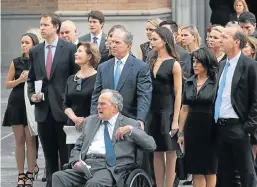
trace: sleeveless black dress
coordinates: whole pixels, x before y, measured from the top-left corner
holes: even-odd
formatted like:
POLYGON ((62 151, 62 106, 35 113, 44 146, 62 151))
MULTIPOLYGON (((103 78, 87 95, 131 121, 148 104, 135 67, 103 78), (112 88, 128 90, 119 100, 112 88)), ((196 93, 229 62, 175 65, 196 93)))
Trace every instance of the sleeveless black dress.
POLYGON ((156 74, 156 79, 154 76, 153 71, 151 71, 152 83, 153 84, 152 99, 150 111, 150 122, 149 131, 155 140, 157 145, 157 149, 155 151, 159 152, 174 151, 179 149, 179 145, 177 143, 177 137, 176 135, 172 137, 169 134, 173 120, 174 106, 175 99, 173 74, 172 72, 175 59, 169 59, 164 61, 163 61, 158 70, 156 74))
POLYGON ((197 93, 197 89, 196 76, 194 75, 185 82, 183 93, 182 104, 188 106, 189 110, 185 124, 184 128, 185 154, 186 167, 189 174, 208 175, 217 173, 217 160, 215 147, 216 143, 216 127, 214 122, 213 111, 214 107, 215 97, 216 90, 215 81, 209 78, 203 85, 197 93))
MULTIPOLYGON (((26 109, 24 95, 24 83, 21 83, 12 89, 12 90, 9 97, 8 102, 7 108, 5 113, 2 125, 3 126, 21 125, 21 124, 26 126, 27 124, 26 109)), ((29 67, 29 61, 27 58, 19 57, 13 60, 13 61, 15 69, 15 75, 14 79, 18 79, 23 71, 26 70, 28 71, 29 67)))

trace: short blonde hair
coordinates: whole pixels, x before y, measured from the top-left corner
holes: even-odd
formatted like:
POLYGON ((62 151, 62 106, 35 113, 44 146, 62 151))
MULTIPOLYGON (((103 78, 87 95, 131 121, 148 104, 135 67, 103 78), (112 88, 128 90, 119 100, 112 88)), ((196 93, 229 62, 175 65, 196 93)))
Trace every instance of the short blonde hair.
POLYGON ((40 33, 40 29, 38 28, 31 28, 27 30, 26 33, 31 33, 35 34, 38 38, 39 42, 40 43, 44 42, 44 40, 41 35, 40 33))
POLYGON ((236 5, 239 1, 240 2, 242 3, 244 8, 243 11, 249 11, 247 3, 246 4, 245 0, 235 0, 234 5, 234 10, 236 10, 236 5))
POLYGON ((159 25, 162 21, 162 20, 158 18, 153 18, 155 19, 150 19, 146 22, 148 22, 156 27, 160 26, 159 25))
POLYGON ((246 36, 246 42, 250 44, 253 49, 254 49, 256 55, 257 49, 257 39, 253 37, 249 36, 246 36))
POLYGON ((213 30, 217 31, 221 33, 223 32, 224 28, 225 27, 221 26, 217 25, 219 26, 215 26, 211 28, 211 32, 213 30))
POLYGON ((201 38, 198 30, 194 25, 190 25, 190 26, 183 27, 182 30, 186 29, 187 30, 196 38, 196 43, 197 47, 200 47, 201 43, 201 38))

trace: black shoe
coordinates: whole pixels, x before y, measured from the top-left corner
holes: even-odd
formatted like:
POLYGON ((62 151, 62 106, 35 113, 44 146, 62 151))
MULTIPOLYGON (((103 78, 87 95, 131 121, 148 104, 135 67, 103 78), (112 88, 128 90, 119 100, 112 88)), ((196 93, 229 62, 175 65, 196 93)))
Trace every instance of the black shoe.
POLYGON ((33 172, 28 172, 27 170, 26 175, 26 179, 24 187, 33 187, 33 183, 34 179, 33 176, 33 172), (27 181, 31 181, 31 184, 26 184, 27 181))
POLYGON ((181 184, 183 185, 192 185, 192 180, 190 181, 186 181, 181 184))
POLYGON ((25 185, 26 176, 25 173, 19 173, 18 176, 18 182, 23 181, 23 183, 21 184, 17 184, 17 186, 15 187, 24 187, 25 185))

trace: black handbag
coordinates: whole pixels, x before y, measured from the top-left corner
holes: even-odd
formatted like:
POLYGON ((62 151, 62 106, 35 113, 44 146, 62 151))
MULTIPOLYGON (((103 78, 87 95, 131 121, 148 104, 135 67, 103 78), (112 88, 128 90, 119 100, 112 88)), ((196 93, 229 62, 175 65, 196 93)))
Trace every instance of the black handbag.
POLYGON ((188 175, 188 174, 186 170, 186 165, 184 155, 181 151, 178 151, 177 153, 176 168, 176 177, 180 180, 186 180, 188 175))

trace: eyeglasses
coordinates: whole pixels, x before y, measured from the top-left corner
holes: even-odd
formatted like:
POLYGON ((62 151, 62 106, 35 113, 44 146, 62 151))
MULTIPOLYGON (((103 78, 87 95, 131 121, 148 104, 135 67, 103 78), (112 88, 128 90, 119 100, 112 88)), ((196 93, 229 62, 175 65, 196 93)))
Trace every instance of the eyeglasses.
POLYGON ((81 91, 82 87, 82 79, 77 77, 75 74, 74 79, 74 80, 78 85, 77 84, 76 89, 77 91, 81 91))

